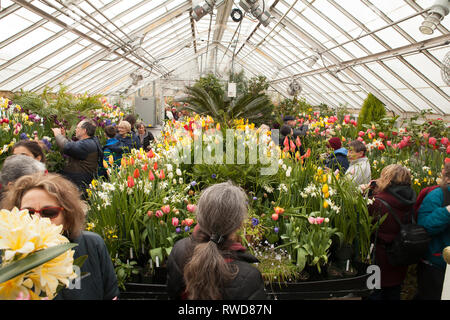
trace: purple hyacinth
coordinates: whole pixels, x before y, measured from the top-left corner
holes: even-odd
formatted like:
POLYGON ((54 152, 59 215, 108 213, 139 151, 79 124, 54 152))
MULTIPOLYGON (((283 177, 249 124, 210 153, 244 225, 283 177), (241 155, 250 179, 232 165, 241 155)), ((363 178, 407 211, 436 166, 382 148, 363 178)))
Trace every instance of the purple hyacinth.
POLYGON ((279 228, 278 227, 274 227, 274 232, 277 233, 279 232, 279 228))
POLYGON ((175 230, 177 234, 181 232, 181 228, 179 227, 178 226, 175 230))
POLYGON ((190 227, 189 226, 185 226, 184 230, 185 232, 189 232, 190 231, 190 227))
POLYGON ((254 202, 255 201, 259 199, 257 197, 253 197, 254 202))
POLYGON ((258 225, 259 224, 259 220, 256 218, 252 218, 252 224, 254 227, 258 225))
POLYGON ((42 141, 45 145, 48 151, 49 150, 50 150, 52 146, 52 144, 46 139, 42 139, 42 141))
POLYGON ((20 136, 20 140, 29 140, 29 139, 26 133, 21 133, 20 136))
POLYGON ((212 178, 215 179, 216 178, 216 174, 212 174, 212 178))
POLYGON ((198 183, 195 181, 193 181, 190 183, 192 187, 193 186, 194 186, 198 183))

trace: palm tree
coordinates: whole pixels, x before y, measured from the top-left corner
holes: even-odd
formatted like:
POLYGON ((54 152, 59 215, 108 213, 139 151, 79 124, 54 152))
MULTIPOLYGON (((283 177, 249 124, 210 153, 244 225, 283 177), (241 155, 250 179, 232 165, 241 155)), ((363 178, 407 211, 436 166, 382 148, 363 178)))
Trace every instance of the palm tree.
POLYGON ((186 92, 187 96, 177 101, 188 104, 183 108, 201 115, 209 115, 218 122, 230 126, 233 119, 237 119, 244 118, 256 124, 254 125, 259 125, 269 120, 273 106, 267 95, 263 94, 259 94, 245 93, 240 95, 235 99, 230 99, 220 92, 207 92, 203 87, 186 87, 186 92))

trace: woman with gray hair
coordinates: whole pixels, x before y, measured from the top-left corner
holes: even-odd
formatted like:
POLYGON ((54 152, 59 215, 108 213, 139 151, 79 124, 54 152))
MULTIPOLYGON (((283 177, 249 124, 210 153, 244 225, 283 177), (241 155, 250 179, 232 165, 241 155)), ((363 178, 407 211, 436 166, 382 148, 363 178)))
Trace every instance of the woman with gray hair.
POLYGON ((258 269, 250 264, 258 261, 255 257, 246 252, 245 248, 237 241, 236 231, 241 228, 247 216, 246 193, 240 188, 229 182, 213 185, 204 190, 198 202, 197 217, 198 223, 190 237, 178 241, 173 248, 167 262, 168 278, 168 292, 171 299, 214 300, 223 299, 232 300, 267 299, 261 274, 258 269))
POLYGON ((9 186, 13 184, 16 180, 23 176, 32 174, 37 173, 43 173, 47 170, 45 164, 30 157, 22 154, 8 156, 4 161, 3 166, 0 172, 0 201, 3 194, 9 186))

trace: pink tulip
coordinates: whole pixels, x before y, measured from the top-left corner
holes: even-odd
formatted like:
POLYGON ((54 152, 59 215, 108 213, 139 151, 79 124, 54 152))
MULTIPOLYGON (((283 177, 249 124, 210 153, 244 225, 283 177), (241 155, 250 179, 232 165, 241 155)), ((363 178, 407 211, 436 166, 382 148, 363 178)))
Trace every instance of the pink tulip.
POLYGON ((170 205, 166 205, 162 207, 161 208, 162 212, 166 214, 168 214, 170 211, 170 205))
POLYGON ((316 220, 314 217, 310 217, 309 216, 308 221, 310 224, 315 224, 316 220))
POLYGON ((190 218, 188 218, 184 220, 185 224, 185 225, 190 226, 194 223, 194 220, 190 218))
POLYGON ((324 222, 325 218, 321 217, 320 217, 316 218, 316 219, 315 223, 320 225, 321 224, 324 222))
POLYGON ((449 143, 449 139, 446 137, 445 137, 441 139, 441 143, 443 146, 447 146, 449 143))
POLYGON ((450 154, 450 145, 448 145, 446 150, 447 154, 450 154))
POLYGON ((350 116, 348 115, 347 114, 344 118, 344 121, 347 125, 350 121, 350 116))
POLYGON ((383 132, 379 132, 378 135, 381 139, 385 139, 386 137, 383 132))
POLYGON ((153 211, 148 211, 147 214, 150 218, 151 217, 153 216, 153 211))
POLYGON ((175 227, 177 227, 179 223, 179 219, 175 217, 173 217, 172 220, 172 225, 175 227))
POLYGON ((279 219, 279 215, 275 213, 273 215, 272 213, 272 218, 275 222, 276 221, 279 219))
POLYGON ((157 210, 155 214, 156 217, 159 218, 160 218, 164 215, 162 211, 161 210, 157 210))
POLYGON ((360 136, 358 137, 363 137, 365 134, 365 132, 361 131, 359 131, 358 135, 360 136))
POLYGON ((392 142, 390 141, 388 141, 386 142, 389 147, 392 147, 392 142))
POLYGON ((362 142, 364 141, 364 139, 360 137, 359 137, 356 139, 362 142))
POLYGON ((195 212, 196 208, 197 208, 196 205, 192 204, 188 204, 187 206, 187 210, 192 213, 195 212))
POLYGON ((427 138, 431 135, 428 133, 423 133, 423 137, 426 139, 429 139, 427 138))

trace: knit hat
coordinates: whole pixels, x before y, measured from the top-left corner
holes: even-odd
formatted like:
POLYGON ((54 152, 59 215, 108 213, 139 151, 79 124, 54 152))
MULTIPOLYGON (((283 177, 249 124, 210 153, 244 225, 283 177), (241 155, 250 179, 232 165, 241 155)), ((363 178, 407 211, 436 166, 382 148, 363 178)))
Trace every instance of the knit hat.
POLYGON ((333 137, 328 140, 328 145, 335 150, 337 150, 341 148, 342 146, 341 140, 337 137, 333 137))

